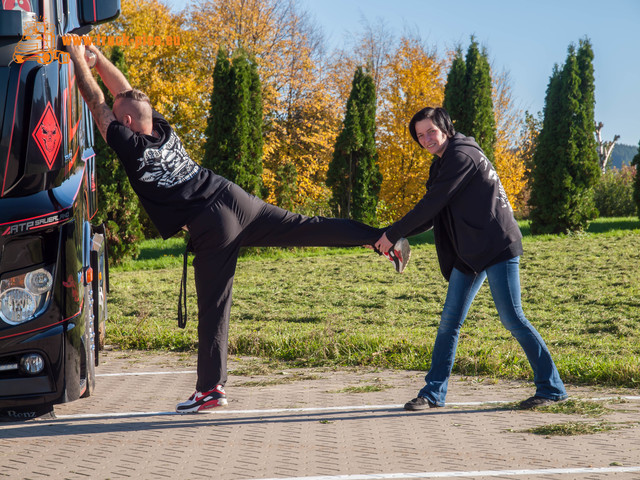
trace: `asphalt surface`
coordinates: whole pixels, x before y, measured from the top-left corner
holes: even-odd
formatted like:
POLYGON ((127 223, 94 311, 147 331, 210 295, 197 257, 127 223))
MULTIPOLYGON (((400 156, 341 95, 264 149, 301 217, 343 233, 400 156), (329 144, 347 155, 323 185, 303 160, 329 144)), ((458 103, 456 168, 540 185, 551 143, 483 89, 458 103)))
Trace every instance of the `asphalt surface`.
POLYGON ((92 397, 56 407, 54 417, 0 425, 0 478, 21 479, 206 479, 261 480, 269 479, 346 480, 457 478, 476 479, 499 478, 540 479, 640 479, 640 391, 567 387, 572 397, 606 405, 608 410, 600 416, 515 410, 512 404, 533 394, 531 384, 472 378, 452 377, 447 407, 407 413, 401 406, 419 390, 424 373, 370 369, 322 369, 260 370, 251 359, 232 359, 227 387, 229 406, 198 414, 180 415, 174 413, 175 404, 192 394, 196 378, 193 356, 106 351, 97 372, 96 390, 92 397), (565 429, 589 426, 595 433, 562 436, 550 434, 554 424, 565 429), (546 434, 530 433, 537 427, 546 427, 546 434))

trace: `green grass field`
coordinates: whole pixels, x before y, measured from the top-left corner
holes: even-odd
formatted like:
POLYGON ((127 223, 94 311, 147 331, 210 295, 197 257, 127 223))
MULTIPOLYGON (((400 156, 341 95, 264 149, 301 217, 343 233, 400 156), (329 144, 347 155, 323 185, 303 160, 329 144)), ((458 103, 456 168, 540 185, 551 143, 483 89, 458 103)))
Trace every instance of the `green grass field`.
MULTIPOLYGON (((255 249, 245 252, 239 262, 235 282, 230 331, 230 353, 283 361, 302 366, 369 365, 402 369, 427 369, 447 286, 440 274, 431 235, 411 238, 413 253, 410 265, 402 276, 395 273, 390 262, 366 249, 255 249)), ((527 222, 521 223, 525 252, 520 262, 524 312, 546 341, 565 382, 639 388, 640 382, 640 222, 633 217, 594 221, 587 233, 558 236, 531 236, 527 222)), ((188 351, 196 349, 197 308, 191 268, 188 301, 190 320, 186 330, 177 328, 176 315, 184 239, 144 242, 140 258, 111 271, 107 342, 125 348, 188 351)), ((500 324, 486 283, 480 292, 461 331, 454 373, 531 380, 531 369, 518 344, 500 324)))

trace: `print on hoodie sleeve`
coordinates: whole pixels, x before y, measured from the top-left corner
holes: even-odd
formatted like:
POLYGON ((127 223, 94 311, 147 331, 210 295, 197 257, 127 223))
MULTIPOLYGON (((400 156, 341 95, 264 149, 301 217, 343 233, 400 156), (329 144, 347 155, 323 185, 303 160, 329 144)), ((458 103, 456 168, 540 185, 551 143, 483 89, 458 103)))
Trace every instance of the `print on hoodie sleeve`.
POLYGON ((499 191, 499 196, 495 197, 500 201, 501 208, 507 208, 512 212, 512 208, 505 190, 493 166, 483 154, 481 157, 481 164, 483 168, 483 172, 487 172, 488 180, 493 182, 497 182, 499 191))

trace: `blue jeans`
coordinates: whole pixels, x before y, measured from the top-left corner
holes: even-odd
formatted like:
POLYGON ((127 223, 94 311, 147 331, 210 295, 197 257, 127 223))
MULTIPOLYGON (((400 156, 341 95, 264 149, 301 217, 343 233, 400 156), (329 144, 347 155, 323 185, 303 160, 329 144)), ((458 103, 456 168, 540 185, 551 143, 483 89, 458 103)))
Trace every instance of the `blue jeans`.
POLYGON ((448 383, 456 352, 459 332, 472 302, 485 279, 488 278, 491 293, 502 323, 519 343, 523 349, 533 370, 537 396, 557 400, 561 400, 567 397, 565 388, 545 343, 537 331, 526 318, 522 309, 519 273, 519 256, 489 267, 479 274, 466 274, 454 268, 449 281, 449 286, 433 351, 431 368, 425 378, 426 384, 417 394, 440 406, 444 406, 448 383))

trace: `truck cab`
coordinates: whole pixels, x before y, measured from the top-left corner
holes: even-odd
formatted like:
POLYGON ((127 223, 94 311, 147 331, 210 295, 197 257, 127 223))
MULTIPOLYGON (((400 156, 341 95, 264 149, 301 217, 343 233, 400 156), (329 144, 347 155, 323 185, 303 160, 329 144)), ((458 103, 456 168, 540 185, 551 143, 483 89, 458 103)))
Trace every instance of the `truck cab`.
POLYGON ((121 10, 118 0, 3 0, 0 9, 0 419, 16 420, 33 418, 53 411, 53 405, 91 395, 95 382, 95 367, 99 362, 99 351, 103 344, 107 311, 108 267, 104 229, 92 223, 97 210, 96 162, 92 116, 77 89, 74 67, 62 45, 61 36, 68 33, 87 34, 95 25, 116 18, 121 10))

